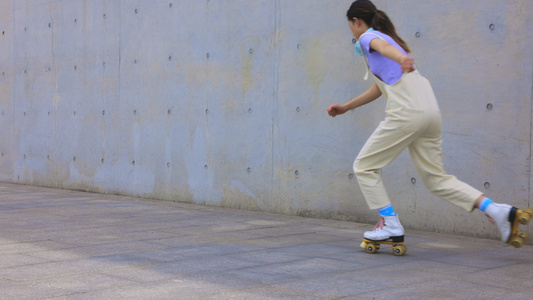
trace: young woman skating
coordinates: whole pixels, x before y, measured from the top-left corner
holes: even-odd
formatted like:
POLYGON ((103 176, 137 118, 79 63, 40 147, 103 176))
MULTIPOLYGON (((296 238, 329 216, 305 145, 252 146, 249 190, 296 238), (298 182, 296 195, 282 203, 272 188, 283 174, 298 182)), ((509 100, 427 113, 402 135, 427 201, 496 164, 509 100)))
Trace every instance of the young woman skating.
POLYGON ((503 241, 518 247, 526 240, 525 233, 517 235, 518 219, 524 224, 528 223, 533 211, 527 209, 525 213, 510 205, 497 203, 486 197, 478 190, 448 174, 443 170, 441 143, 441 116, 435 96, 429 82, 416 70, 407 45, 398 35, 393 24, 384 12, 377 9, 370 0, 356 0, 347 11, 348 24, 357 42, 354 50, 364 57, 375 84, 361 95, 342 105, 334 104, 328 107, 327 111, 330 116, 334 117, 368 103, 383 95, 387 100, 385 120, 381 122, 362 148, 353 165, 354 171, 363 194, 370 209, 378 210, 381 218, 374 230, 365 232, 364 239, 379 241, 392 240, 403 243, 404 230, 387 194, 379 171, 390 163, 407 147, 419 175, 428 189, 434 194, 467 211, 472 211, 477 208, 484 212, 498 226, 503 241))

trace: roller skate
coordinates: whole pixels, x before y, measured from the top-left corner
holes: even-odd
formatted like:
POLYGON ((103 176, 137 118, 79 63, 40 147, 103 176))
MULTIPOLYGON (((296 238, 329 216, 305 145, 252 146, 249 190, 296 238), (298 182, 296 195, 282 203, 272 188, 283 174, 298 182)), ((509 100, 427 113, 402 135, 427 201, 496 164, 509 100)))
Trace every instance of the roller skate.
POLYGON ((360 246, 368 253, 373 254, 379 250, 382 244, 392 245, 393 254, 397 256, 401 256, 405 254, 407 250, 406 246, 404 244, 404 230, 399 221, 398 216, 387 216, 381 218, 373 229, 372 231, 368 231, 364 233, 364 239, 360 246))
POLYGON ((533 209, 529 208, 523 211, 514 207, 511 210, 509 218, 510 222, 512 222, 512 228, 510 236, 506 242, 516 248, 520 248, 527 240, 528 236, 526 232, 518 231, 519 224, 527 225, 530 221, 533 216, 533 209))
POLYGON ((527 225, 533 217, 533 209, 529 208, 523 211, 510 205, 493 203, 487 209, 486 213, 494 222, 498 227, 501 233, 502 241, 516 248, 520 248, 527 240, 528 236, 526 232, 519 231, 519 224, 527 225))

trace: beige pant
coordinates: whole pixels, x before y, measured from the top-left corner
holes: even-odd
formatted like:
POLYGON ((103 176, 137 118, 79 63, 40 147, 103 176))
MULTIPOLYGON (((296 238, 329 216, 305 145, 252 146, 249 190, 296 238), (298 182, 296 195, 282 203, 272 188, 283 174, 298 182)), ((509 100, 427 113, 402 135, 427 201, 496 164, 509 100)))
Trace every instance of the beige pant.
POLYGON ((483 193, 460 181, 454 176, 447 174, 443 168, 441 144, 441 117, 437 102, 429 82, 416 71, 405 74, 395 85, 387 85, 377 78, 375 80, 383 95, 387 98, 386 119, 382 121, 363 147, 355 161, 353 167, 362 191, 370 209, 380 209, 391 204, 380 175, 380 170, 391 163, 403 150, 407 148, 419 174, 425 185, 432 193, 467 211, 473 211, 476 199, 483 193))

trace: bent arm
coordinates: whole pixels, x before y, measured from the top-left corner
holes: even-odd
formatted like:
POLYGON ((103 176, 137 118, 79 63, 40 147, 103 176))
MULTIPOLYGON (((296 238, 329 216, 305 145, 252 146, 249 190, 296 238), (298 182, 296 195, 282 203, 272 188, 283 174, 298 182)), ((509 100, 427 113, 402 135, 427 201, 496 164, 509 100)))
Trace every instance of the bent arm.
POLYGON ((369 103, 380 97, 382 94, 378 87, 376 83, 375 84, 359 96, 353 99, 342 105, 334 104, 328 107, 327 111, 330 116, 334 117, 338 115, 343 114, 348 111, 369 103))
POLYGON ((353 99, 345 104, 344 105, 347 109, 348 110, 346 111, 351 110, 369 103, 375 100, 381 96, 382 94, 378 87, 376 83, 374 83, 370 88, 359 96, 353 99))
POLYGON ((411 72, 415 70, 413 63, 413 59, 407 55, 403 53, 398 49, 390 44, 386 40, 375 38, 370 43, 370 47, 384 56, 399 63, 404 73, 411 72))

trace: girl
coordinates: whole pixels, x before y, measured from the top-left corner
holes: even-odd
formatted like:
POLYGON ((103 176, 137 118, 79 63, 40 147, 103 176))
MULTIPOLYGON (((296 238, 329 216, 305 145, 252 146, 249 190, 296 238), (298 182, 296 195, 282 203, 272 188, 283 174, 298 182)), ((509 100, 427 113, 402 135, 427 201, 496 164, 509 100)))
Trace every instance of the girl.
POLYGON ((357 42, 354 50, 364 57, 376 83, 359 96, 342 105, 334 104, 328 107, 328 114, 333 117, 368 103, 383 95, 387 98, 386 116, 365 144, 355 160, 353 167, 363 194, 370 209, 376 209, 382 217, 373 230, 364 233, 364 238, 369 240, 403 242, 404 230, 392 206, 381 179, 380 170, 389 164, 406 148, 415 164, 417 171, 428 189, 436 195, 467 211, 472 211, 477 208, 484 212, 498 226, 503 242, 511 243, 516 232, 519 210, 507 204, 498 204, 485 197, 483 193, 447 174, 443 168, 441 146, 441 117, 438 105, 430 84, 415 68, 407 44, 398 36, 392 23, 384 12, 377 9, 370 0, 356 0, 347 11, 348 24, 357 42))

